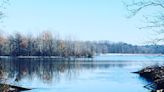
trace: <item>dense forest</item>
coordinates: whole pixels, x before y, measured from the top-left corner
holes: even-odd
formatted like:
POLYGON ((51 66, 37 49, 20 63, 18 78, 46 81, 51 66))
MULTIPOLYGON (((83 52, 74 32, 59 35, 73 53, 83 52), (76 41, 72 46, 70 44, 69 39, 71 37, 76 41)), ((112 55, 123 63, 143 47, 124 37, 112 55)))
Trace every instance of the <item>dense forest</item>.
POLYGON ((0 56, 51 56, 70 57, 91 57, 94 55, 104 53, 141 53, 160 54, 164 54, 164 45, 149 45, 141 46, 133 45, 121 42, 115 43, 108 41, 77 41, 73 39, 62 39, 57 36, 54 35, 50 32, 49 32, 45 31, 47 32, 42 32, 40 35, 36 36, 28 35, 24 35, 20 33, 16 33, 13 35, 8 35, 8 36, 1 34, 0 37, 0 56))

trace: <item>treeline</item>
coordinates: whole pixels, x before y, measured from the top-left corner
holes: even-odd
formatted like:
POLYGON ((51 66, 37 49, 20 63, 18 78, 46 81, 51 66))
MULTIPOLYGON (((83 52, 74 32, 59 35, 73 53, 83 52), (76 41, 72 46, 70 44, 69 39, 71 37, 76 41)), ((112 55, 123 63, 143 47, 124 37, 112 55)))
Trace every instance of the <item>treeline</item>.
POLYGON ((107 41, 101 41, 97 42, 91 41, 77 41, 73 39, 69 39, 69 38, 64 40, 59 38, 59 37, 54 35, 50 32, 44 32, 37 36, 27 35, 23 35, 20 33, 16 33, 13 35, 8 35, 8 36, 0 34, 0 56, 51 56, 70 57, 91 57, 96 54, 103 53, 143 53, 160 54, 164 54, 164 45, 149 45, 141 46, 133 45, 125 43, 119 42, 121 43, 114 43, 107 41))
POLYGON ((129 44, 121 42, 115 43, 114 43, 107 41, 100 41, 102 42, 98 42, 98 44, 96 46, 97 49, 96 52, 109 53, 124 53, 139 54, 164 54, 164 45, 154 45, 156 44, 152 45, 143 45, 141 46, 129 44))
POLYGON ((42 32, 39 36, 25 35, 24 35, 20 33, 16 33, 13 35, 6 36, 1 34, 0 37, 0 56, 53 56, 68 57, 72 56, 79 57, 92 57, 95 52, 94 51, 92 44, 88 42, 78 41, 69 39, 69 38, 64 40, 59 38, 59 37, 54 35, 50 32, 42 32))

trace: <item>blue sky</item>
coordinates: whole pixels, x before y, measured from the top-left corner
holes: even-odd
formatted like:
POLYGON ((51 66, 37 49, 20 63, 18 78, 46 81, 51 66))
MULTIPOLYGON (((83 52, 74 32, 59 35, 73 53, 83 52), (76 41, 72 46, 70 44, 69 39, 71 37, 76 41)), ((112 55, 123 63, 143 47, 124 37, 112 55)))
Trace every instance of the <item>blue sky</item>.
MULTIPOLYGON (((3 19, 3 23, 1 23, 1 29, 5 31, 6 33, 10 33, 11 34, 17 31, 23 33, 28 33, 37 34, 45 30, 48 30, 61 35, 61 37, 66 37, 69 35, 73 36, 73 38, 76 38, 80 40, 89 40, 93 41, 98 40, 107 40, 115 42, 120 42, 120 41, 129 43, 134 44, 144 44, 147 40, 151 38, 152 34, 150 31, 141 30, 137 29, 142 25, 142 21, 140 20, 140 16, 135 16, 134 18, 128 19, 126 17, 128 14, 126 9, 122 2, 122 0, 11 0, 10 3, 5 11, 7 18, 3 19)), ((129 0, 125 0, 123 1, 127 1, 129 0)))

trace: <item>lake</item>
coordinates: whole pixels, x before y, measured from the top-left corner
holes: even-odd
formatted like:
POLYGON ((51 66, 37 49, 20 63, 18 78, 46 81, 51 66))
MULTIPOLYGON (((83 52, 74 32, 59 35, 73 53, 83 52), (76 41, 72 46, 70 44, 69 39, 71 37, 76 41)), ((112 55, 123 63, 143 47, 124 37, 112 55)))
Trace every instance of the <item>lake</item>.
POLYGON ((144 79, 139 76, 139 75, 132 73, 150 65, 163 65, 164 63, 164 56, 160 55, 140 55, 120 54, 105 54, 107 55, 102 55, 96 56, 92 59, 84 59, 70 60, 44 59, 24 59, 8 58, 0 59, 1 68, 4 70, 4 77, 6 80, 0 82, 3 82, 29 88, 33 88, 32 90, 23 92, 149 92, 151 91, 143 87, 144 86, 149 83, 144 79))

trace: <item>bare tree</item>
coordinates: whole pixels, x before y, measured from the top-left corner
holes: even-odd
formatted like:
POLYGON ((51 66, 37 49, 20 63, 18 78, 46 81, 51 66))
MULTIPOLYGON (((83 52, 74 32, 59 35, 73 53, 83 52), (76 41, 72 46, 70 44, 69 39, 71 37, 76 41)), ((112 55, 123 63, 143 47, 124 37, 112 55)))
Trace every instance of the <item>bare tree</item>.
POLYGON ((20 33, 16 33, 14 36, 14 37, 11 38, 11 42, 13 46, 13 50, 12 53, 14 56, 18 56, 21 55, 21 47, 22 39, 22 35, 20 33))
MULTIPOLYGON (((127 8, 128 12, 129 10, 130 17, 136 16, 138 14, 142 14, 143 18, 145 19, 146 25, 142 27, 140 27, 140 29, 144 29, 147 28, 152 30, 156 32, 157 32, 157 34, 163 35, 164 31, 164 0, 134 0, 130 2, 126 2, 125 4, 127 8)), ((155 43, 157 42, 164 41, 164 37, 163 36, 161 37, 156 38, 151 42, 155 42, 155 43)))
POLYGON ((27 54, 25 55, 31 56, 35 54, 32 52, 36 52, 35 51, 34 47, 35 49, 34 45, 35 47, 35 40, 31 34, 29 34, 26 39, 27 44, 26 42, 27 46, 26 49, 27 47, 27 54))
POLYGON ((1 19, 5 17, 4 9, 5 10, 7 5, 9 5, 9 1, 11 0, 1 0, 0 3, 0 20, 3 20, 1 19))
POLYGON ((47 56, 51 56, 53 51, 53 36, 51 32, 49 31, 44 31, 42 34, 41 38, 42 42, 43 50, 43 54, 47 56))
POLYGON ((3 55, 3 52, 5 40, 4 36, 1 34, 0 35, 0 55, 3 55))

